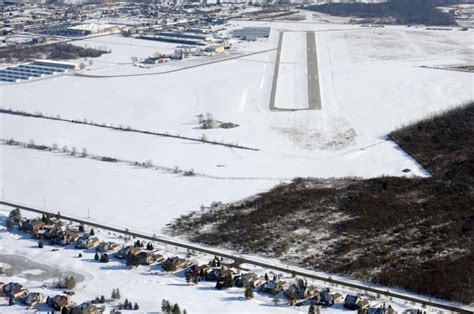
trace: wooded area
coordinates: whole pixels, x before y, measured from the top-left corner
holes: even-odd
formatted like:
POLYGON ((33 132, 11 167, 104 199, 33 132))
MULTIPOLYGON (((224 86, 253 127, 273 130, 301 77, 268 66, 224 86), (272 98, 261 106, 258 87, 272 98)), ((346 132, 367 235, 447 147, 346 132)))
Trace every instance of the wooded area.
POLYGON ((383 3, 330 3, 319 5, 312 5, 306 8, 310 10, 337 16, 355 17, 369 19, 380 18, 391 18, 395 20, 395 24, 412 24, 435 25, 456 25, 456 21, 451 14, 442 12, 436 8, 436 5, 451 4, 456 1, 442 0, 393 0, 383 3))

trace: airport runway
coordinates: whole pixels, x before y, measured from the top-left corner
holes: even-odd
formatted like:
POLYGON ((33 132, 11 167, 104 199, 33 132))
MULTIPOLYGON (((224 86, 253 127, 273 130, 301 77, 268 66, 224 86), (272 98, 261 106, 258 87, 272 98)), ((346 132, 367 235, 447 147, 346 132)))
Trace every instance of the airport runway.
POLYGON ((317 53, 316 47, 315 32, 307 32, 307 57, 308 87, 308 108, 311 110, 321 110, 321 102, 320 87, 318 70, 317 53))
POLYGON ((300 110, 322 110, 319 78, 316 45, 315 32, 310 31, 306 32, 307 50, 307 73, 308 95, 308 109, 293 109, 277 108, 275 105, 278 78, 280 65, 282 42, 285 31, 279 32, 279 38, 276 59, 274 69, 270 99, 270 111, 284 111, 288 112, 300 110))

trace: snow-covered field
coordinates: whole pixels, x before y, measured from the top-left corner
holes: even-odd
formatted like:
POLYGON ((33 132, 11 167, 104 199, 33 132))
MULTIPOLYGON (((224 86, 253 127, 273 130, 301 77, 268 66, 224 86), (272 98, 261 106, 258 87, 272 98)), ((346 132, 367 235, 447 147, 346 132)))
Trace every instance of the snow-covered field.
MULTIPOLYGON (((409 175, 426 175, 422 169, 393 143, 383 139, 387 133, 400 126, 473 98, 472 74, 459 72, 427 69, 418 66, 466 63, 471 59, 474 42, 470 32, 427 31, 402 27, 388 27, 384 29, 364 29, 346 25, 320 26, 308 23, 265 23, 239 22, 238 27, 252 24, 273 27, 271 39, 239 44, 233 49, 238 53, 256 52, 277 47, 278 31, 291 30, 283 36, 296 36, 295 51, 284 49, 284 60, 301 60, 305 54, 304 30, 316 31, 323 111, 271 112, 268 108, 275 55, 273 51, 167 74, 110 78, 92 78, 65 76, 24 84, 1 86, 1 106, 73 119, 79 119, 197 137, 204 135, 209 139, 235 143, 260 149, 255 152, 140 134, 123 132, 62 122, 5 115, 1 116, 1 139, 32 140, 39 144, 86 148, 89 153, 143 162, 149 160, 158 166, 192 169, 201 174, 220 178, 188 178, 114 164, 108 164, 2 146, 0 155, 2 168, 1 185, 6 198, 40 205, 45 198, 51 209, 74 211, 90 208, 103 214, 96 218, 113 218, 117 223, 140 225, 157 230, 173 218, 213 201, 233 201, 268 189, 274 185, 298 176, 323 177, 405 175, 401 170, 410 169, 409 175), (203 130, 199 128, 196 115, 209 113, 217 119, 240 124, 238 128, 203 130), (140 215, 131 221, 127 215, 114 215, 129 211, 135 201, 140 215), (148 214, 156 211, 156 207, 161 209, 151 220, 148 214)), ((156 51, 172 50, 170 44, 112 36, 84 40, 80 45, 105 46, 113 52, 94 60, 88 74, 106 75, 148 73, 151 69, 141 69, 126 63, 131 56, 145 57, 156 51)), ((174 68, 209 60, 193 60, 164 66, 174 68)), ((292 93, 290 86, 278 86, 278 94, 292 93)))
MULTIPOLYGON (((83 125, 1 114, 0 119, 0 138, 40 144, 85 148, 89 153, 142 162, 150 160, 156 165, 171 168, 192 169, 200 175, 192 177, 110 163, 0 145, 0 187, 5 198, 50 209, 86 218, 89 210, 92 219, 157 233, 173 219, 215 201, 232 202, 258 193, 298 176, 325 177, 403 175, 426 175, 422 168, 393 143, 385 140, 386 134, 398 127, 474 98, 472 73, 427 69, 420 66, 439 66, 472 63, 474 40, 472 32, 434 31, 403 27, 387 27, 383 29, 366 29, 348 25, 319 25, 310 23, 239 22, 234 27, 253 25, 273 27, 270 39, 249 43, 237 43, 229 56, 276 49, 279 31, 290 30, 285 36, 301 36, 302 40, 295 40, 294 50, 286 50, 288 64, 305 59, 304 30, 316 31, 323 111, 270 112, 269 101, 275 57, 275 50, 172 73, 139 76, 214 60, 208 58, 143 69, 131 65, 131 57, 145 58, 157 51, 170 52, 175 48, 170 44, 126 38, 115 35, 85 40, 77 44, 93 47, 104 46, 113 51, 95 60, 86 73, 92 75, 136 75, 132 77, 91 78, 68 75, 24 84, 0 85, 0 106, 72 119, 79 119, 196 137, 204 135, 209 139, 235 143, 260 149, 256 152, 141 134, 123 132, 83 125), (196 115, 210 113, 217 119, 240 124, 238 128, 203 130, 199 128, 196 115)), ((163 298, 173 299, 176 294, 191 309, 208 291, 176 285, 173 279, 164 278, 161 284, 148 279, 150 285, 165 285, 163 298), (186 289, 196 289, 185 295, 186 289)), ((278 84, 279 99, 308 97, 305 91, 294 92, 308 84, 296 67, 297 76, 289 76, 287 84, 278 84)), ((217 308, 231 311, 232 298, 214 291, 217 308)), ((142 286, 143 282, 129 274, 122 280, 119 269, 110 280, 142 286)), ((275 312, 277 308, 242 302, 252 312, 275 312)), ((97 273, 97 264, 81 263, 81 267, 97 273)), ((14 251, 5 236, 1 243, 8 253, 14 251)), ((31 253, 25 248, 21 254, 41 254, 30 257, 43 259, 47 253, 31 253)), ((152 289, 145 289, 143 297, 152 299, 152 289)), ((50 260, 64 265, 66 261, 59 256, 50 260)), ((83 293, 95 294, 93 287, 83 293)), ((237 312, 248 310, 239 307, 237 312)))

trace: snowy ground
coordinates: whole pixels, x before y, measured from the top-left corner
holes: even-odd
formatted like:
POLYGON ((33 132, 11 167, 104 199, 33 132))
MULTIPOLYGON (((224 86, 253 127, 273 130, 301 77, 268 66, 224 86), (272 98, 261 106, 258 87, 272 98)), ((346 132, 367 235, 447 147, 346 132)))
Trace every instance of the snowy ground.
MULTIPOLYGON (((285 36, 304 36, 304 30, 316 30, 323 107, 322 111, 269 112, 269 100, 275 55, 274 51, 168 74, 110 78, 90 78, 67 76, 24 84, 1 86, 1 106, 73 119, 81 119, 184 135, 236 143, 261 149, 256 152, 235 149, 54 121, 2 115, 0 137, 39 144, 86 148, 89 153, 143 162, 151 159, 155 165, 192 169, 202 174, 219 178, 188 178, 109 164, 1 146, 2 179, 0 184, 6 198, 36 205, 47 199, 48 205, 67 212, 92 208, 104 214, 97 219, 112 218, 119 223, 129 223, 158 230, 173 218, 213 201, 233 201, 268 189, 282 180, 289 180, 297 176, 324 177, 402 175, 404 169, 411 169, 410 175, 426 175, 418 165, 391 142, 384 140, 385 135, 397 127, 473 98, 473 75, 468 73, 419 68, 423 65, 441 65, 467 63, 472 57, 474 41, 470 32, 428 31, 403 27, 388 27, 384 29, 365 29, 347 25, 319 25, 304 23, 239 22, 235 27, 254 24, 273 27, 271 38, 251 43, 237 43, 233 53, 241 54, 277 48, 278 31, 297 30, 301 33, 288 32, 285 36), (230 121, 241 125, 233 129, 202 130, 197 123, 196 115, 208 112, 221 121, 230 121), (127 215, 110 215, 116 211, 124 213, 139 206, 141 215, 131 221, 127 215), (152 221, 149 216, 158 205, 160 212, 152 221)), ((148 73, 155 70, 138 68, 126 63, 130 56, 146 57, 156 51, 171 49, 169 44, 112 36, 84 40, 84 45, 109 47, 113 52, 94 60, 88 74, 106 75, 148 73)), ((209 60, 195 60, 164 66, 176 68, 209 60)), ((282 94, 290 89, 280 86, 278 92, 282 94)))
MULTIPOLYGON (((403 27, 387 27, 383 29, 365 29, 350 25, 321 25, 305 22, 237 22, 234 27, 253 25, 273 27, 270 39, 249 43, 238 43, 228 56, 277 48, 278 31, 316 31, 323 111, 269 112, 269 100, 275 55, 273 51, 173 73, 130 77, 94 78, 63 76, 29 83, 0 86, 0 106, 72 119, 84 119, 157 131, 220 140, 257 148, 259 152, 245 151, 173 139, 111 130, 62 122, 4 115, 0 115, 0 138, 41 144, 85 148, 89 153, 143 162, 149 160, 158 165, 194 170, 204 176, 189 177, 117 164, 70 157, 55 153, 0 146, 0 187, 5 198, 39 206, 45 202, 48 209, 85 217, 89 209, 92 219, 157 233, 174 218, 215 201, 235 201, 269 189, 278 183, 300 176, 323 177, 405 175, 401 170, 410 169, 409 175, 426 175, 423 169, 391 142, 383 140, 386 134, 398 127, 474 98, 472 73, 427 69, 420 66, 439 66, 472 63, 474 40, 471 32, 435 31, 403 27), (219 120, 240 124, 236 129, 199 130, 196 116, 210 112, 219 120)), ((172 45, 112 35, 83 41, 90 47, 105 46, 113 52, 94 60, 87 73, 93 75, 147 74, 212 60, 191 60, 142 70, 131 64, 130 57, 144 58, 158 51, 163 52, 174 50, 172 45)), ((191 293, 192 299, 182 296, 188 288, 170 285, 169 292, 181 295, 178 301, 194 305, 203 292, 198 289, 191 293)), ((231 309, 231 299, 215 291, 219 308, 231 309)), ((255 305, 256 312, 274 312, 277 308, 255 305)), ((43 259, 42 253, 23 249, 20 253, 43 259)), ((295 91, 280 86, 278 92, 284 98, 295 91)), ((81 267, 96 272, 97 264, 80 263, 81 267)), ((140 280, 127 275, 125 284, 132 282, 141 285, 140 280)), ((14 243, 5 238, 0 242, 5 248, 14 243)), ((50 260, 65 265, 60 256, 50 260)), ((145 295, 150 297, 153 289, 146 289, 145 295)), ((119 271, 113 280, 121 282, 119 271)), ((15 251, 11 246, 6 252, 15 251)))

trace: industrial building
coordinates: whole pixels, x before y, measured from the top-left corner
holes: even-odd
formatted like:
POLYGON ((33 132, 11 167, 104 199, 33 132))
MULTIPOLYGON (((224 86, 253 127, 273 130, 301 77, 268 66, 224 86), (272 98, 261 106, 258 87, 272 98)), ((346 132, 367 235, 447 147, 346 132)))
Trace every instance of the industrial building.
POLYGON ((37 60, 27 64, 23 64, 16 66, 0 69, 0 82, 17 82, 50 76, 68 72, 70 71, 79 69, 79 65, 75 63, 63 62, 56 61, 50 60, 37 60))
POLYGON ((223 53, 225 50, 225 46, 223 45, 212 45, 205 48, 205 51, 209 52, 218 53, 223 53))
POLYGON ((269 27, 243 27, 245 28, 233 30, 232 35, 233 33, 233 37, 236 37, 245 40, 256 40, 259 38, 268 38, 270 35, 271 28, 269 27))
POLYGON ((200 34, 196 33, 190 33, 170 32, 160 32, 158 35, 160 36, 177 38, 192 39, 204 41, 208 42, 213 40, 213 35, 204 33, 200 34))
POLYGON ((193 45, 199 45, 201 46, 213 41, 213 35, 211 34, 182 33, 180 32, 161 32, 154 35, 144 35, 137 37, 141 39, 154 40, 175 43, 193 45))
POLYGON ((122 27, 121 25, 105 24, 96 24, 92 23, 88 24, 83 24, 75 26, 65 28, 57 32, 60 35, 72 37, 78 37, 87 36, 105 33, 112 33, 120 31, 122 27))

